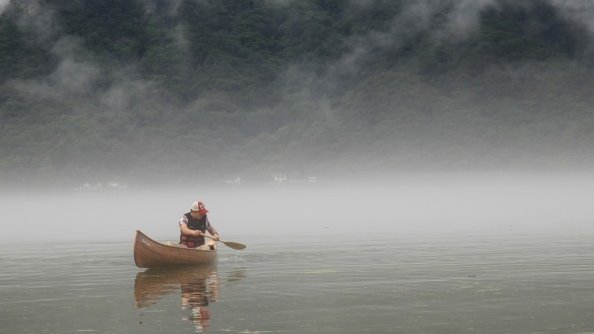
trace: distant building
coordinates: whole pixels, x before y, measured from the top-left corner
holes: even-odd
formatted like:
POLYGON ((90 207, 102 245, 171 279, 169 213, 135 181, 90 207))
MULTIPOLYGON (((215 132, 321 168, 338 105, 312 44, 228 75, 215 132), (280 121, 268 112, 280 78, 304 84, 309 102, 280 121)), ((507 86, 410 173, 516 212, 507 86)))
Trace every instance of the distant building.
POLYGON ((280 173, 276 173, 272 175, 273 177, 273 182, 276 183, 284 183, 288 181, 288 178, 286 174, 280 173))
POLYGON ((76 191, 83 192, 93 192, 102 191, 103 189, 103 187, 102 183, 98 182, 94 183, 88 182, 86 182, 84 183, 75 189, 76 191))
POLYGON ((80 192, 85 192, 90 193, 94 192, 113 191, 120 191, 128 189, 128 185, 114 181, 111 181, 106 183, 98 182, 86 182, 76 188, 75 191, 80 192))
POLYGON ((289 176, 283 173, 273 173, 272 176, 273 183, 278 184, 302 184, 307 183, 312 184, 318 182, 318 178, 315 176, 302 177, 300 174, 294 173, 289 176))
POLYGON ((229 179, 225 180, 225 183, 229 185, 234 185, 238 186, 241 185, 241 178, 240 176, 236 176, 236 177, 229 179))
POLYGON ((128 189, 128 186, 125 184, 113 181, 109 181, 106 186, 106 190, 124 190, 128 189))

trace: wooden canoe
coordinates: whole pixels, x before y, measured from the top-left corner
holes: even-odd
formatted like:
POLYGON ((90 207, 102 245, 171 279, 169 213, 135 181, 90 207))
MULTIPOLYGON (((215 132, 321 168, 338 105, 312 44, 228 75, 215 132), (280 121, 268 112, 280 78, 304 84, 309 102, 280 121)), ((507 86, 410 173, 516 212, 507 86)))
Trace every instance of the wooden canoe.
POLYGON ((217 257, 217 250, 202 250, 173 246, 160 243, 150 238, 137 229, 134 246, 134 260, 137 267, 142 268, 166 267, 196 265, 211 264, 215 262, 217 257))

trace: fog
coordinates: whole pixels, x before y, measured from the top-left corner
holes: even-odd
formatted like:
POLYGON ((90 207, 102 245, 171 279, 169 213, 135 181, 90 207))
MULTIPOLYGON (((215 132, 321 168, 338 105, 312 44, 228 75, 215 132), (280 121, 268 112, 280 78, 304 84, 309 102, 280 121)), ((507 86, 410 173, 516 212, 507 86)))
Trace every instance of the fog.
POLYGON ((13 243, 50 240, 91 241, 95 240, 132 241, 134 231, 138 229, 159 240, 178 241, 178 220, 195 199, 205 201, 211 222, 224 238, 229 241, 260 242, 286 240, 320 240, 346 237, 358 239, 413 237, 495 234, 510 235, 534 234, 593 233, 594 208, 590 200, 594 195, 594 175, 582 175, 478 173, 458 174, 417 174, 326 184, 322 181, 312 184, 272 184, 261 186, 200 187, 188 182, 188 187, 176 189, 123 190, 119 192, 65 193, 31 192, 16 194, 3 194, 0 203, 1 241, 13 243))
MULTIPOLYGON (((191 29, 204 33, 195 18, 179 11, 192 1, 139 1, 139 19, 140 40, 133 34, 120 38, 76 29, 101 27, 103 17, 88 8, 98 8, 120 15, 120 2, 94 7, 92 0, 79 8, 62 2, 0 0, 0 12, 39 54, 24 71, 6 74, 0 85, 0 240, 15 242, 26 240, 130 240, 137 228, 159 239, 177 240, 177 221, 194 199, 202 199, 211 211, 211 221, 225 238, 331 238, 341 235, 364 238, 436 234, 589 232, 594 212, 587 203, 594 193, 594 133, 592 52, 594 5, 582 0, 517 2, 504 0, 403 1, 397 7, 383 1, 348 1, 342 4, 342 29, 327 25, 328 10, 316 5, 303 9, 296 1, 265 0, 232 23, 252 31, 240 51, 254 57, 250 62, 231 51, 240 43, 232 29, 212 35, 213 46, 225 46, 201 63, 202 41, 191 29), (284 16, 263 31, 274 31, 293 43, 266 48, 270 36, 259 31, 260 18, 251 22, 253 11, 298 4, 291 9, 308 17, 284 16), (322 27, 335 34, 321 50, 307 47, 322 27), (112 182, 125 185, 122 189, 94 189, 94 184, 112 182), (252 78, 261 72, 274 72, 263 83, 252 78), (273 182, 276 174, 287 178, 285 182, 273 182), (383 9, 392 11, 377 24, 383 9), (137 56, 131 50, 140 43, 143 47, 137 56), (307 54, 289 57, 294 48, 307 54), (498 23, 511 15, 518 21, 498 23), (241 178, 241 185, 226 181, 241 178)), ((133 23, 119 17, 121 31, 133 23)))

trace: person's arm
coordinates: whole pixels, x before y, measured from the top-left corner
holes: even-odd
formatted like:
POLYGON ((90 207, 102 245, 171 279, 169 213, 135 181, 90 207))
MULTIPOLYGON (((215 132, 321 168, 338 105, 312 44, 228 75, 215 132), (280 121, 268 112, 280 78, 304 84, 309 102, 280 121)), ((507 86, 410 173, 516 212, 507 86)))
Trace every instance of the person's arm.
POLYGON ((187 219, 184 214, 180 219, 179 226, 180 224, 180 230, 183 235, 185 235, 197 237, 202 235, 202 233, 198 230, 192 230, 188 228, 187 223, 187 219))
POLYGON ((213 240, 218 241, 219 239, 220 238, 218 233, 210 223, 210 222, 207 216, 206 221, 206 226, 207 230, 211 235, 213 240))

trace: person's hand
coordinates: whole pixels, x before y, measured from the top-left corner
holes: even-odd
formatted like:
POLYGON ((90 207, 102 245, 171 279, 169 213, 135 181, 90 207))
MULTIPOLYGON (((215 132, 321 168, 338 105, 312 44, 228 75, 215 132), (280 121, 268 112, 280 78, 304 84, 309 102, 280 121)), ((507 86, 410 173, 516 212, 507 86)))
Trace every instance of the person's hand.
POLYGON ((220 239, 218 235, 215 235, 211 238, 215 241, 219 241, 219 239, 220 239))
POLYGON ((199 237, 203 235, 202 232, 201 232, 197 230, 194 232, 196 232, 195 235, 197 237, 199 237))

